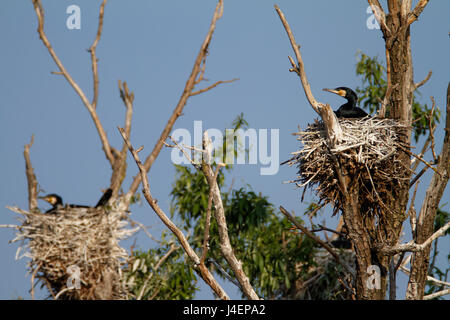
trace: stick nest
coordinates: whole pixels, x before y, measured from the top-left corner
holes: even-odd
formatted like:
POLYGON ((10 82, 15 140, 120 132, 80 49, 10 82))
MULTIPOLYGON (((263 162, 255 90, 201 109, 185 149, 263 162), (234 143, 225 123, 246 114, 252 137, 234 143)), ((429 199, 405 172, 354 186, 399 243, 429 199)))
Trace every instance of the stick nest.
POLYGON ((124 298, 126 293, 121 277, 121 268, 128 258, 126 250, 119 245, 119 241, 132 235, 136 230, 126 228, 128 223, 124 218, 128 214, 110 207, 105 208, 62 208, 53 213, 28 212, 17 208, 9 208, 22 216, 17 219, 22 223, 17 228, 16 237, 11 242, 21 241, 22 245, 18 249, 16 258, 28 257, 32 259, 28 264, 33 283, 35 278, 48 288, 54 299, 119 299, 124 298), (75 280, 79 271, 79 281, 75 280))
POLYGON ((304 192, 309 188, 317 194, 321 203, 334 203, 334 215, 340 207, 343 201, 336 169, 336 159, 340 165, 342 171, 350 180, 351 185, 358 184, 360 201, 365 207, 365 212, 376 212, 383 209, 388 197, 392 197, 392 191, 404 177, 407 168, 398 160, 398 153, 400 149, 407 147, 400 142, 399 137, 407 127, 392 119, 365 118, 360 119, 338 119, 343 133, 343 139, 334 149, 330 148, 323 122, 317 120, 308 126, 305 131, 301 131, 294 133, 302 144, 304 148, 292 153, 293 157, 285 162, 291 166, 295 165, 298 169, 298 174, 296 179, 288 182, 294 183, 299 187, 305 187, 302 197, 303 201, 304 192))

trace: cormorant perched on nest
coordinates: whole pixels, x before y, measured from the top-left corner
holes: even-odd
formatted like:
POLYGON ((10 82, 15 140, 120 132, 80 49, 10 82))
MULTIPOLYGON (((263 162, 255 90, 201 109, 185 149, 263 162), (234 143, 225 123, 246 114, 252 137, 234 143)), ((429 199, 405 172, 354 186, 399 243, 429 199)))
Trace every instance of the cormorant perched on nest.
MULTIPOLYGON (((73 204, 67 204, 64 206, 62 198, 58 195, 56 194, 49 194, 42 197, 38 197, 38 198, 46 201, 52 205, 52 208, 51 208, 45 212, 47 213, 51 213, 61 208, 91 208, 90 206, 73 204)), ((98 202, 95 207, 96 208, 106 205, 112 195, 112 191, 109 187, 102 196, 98 202)))
POLYGON ((356 93, 352 89, 345 87, 339 87, 334 89, 324 89, 322 90, 337 94, 347 99, 347 103, 341 106, 335 113, 338 118, 362 118, 368 116, 368 115, 362 108, 356 107, 356 103, 358 99, 356 93))

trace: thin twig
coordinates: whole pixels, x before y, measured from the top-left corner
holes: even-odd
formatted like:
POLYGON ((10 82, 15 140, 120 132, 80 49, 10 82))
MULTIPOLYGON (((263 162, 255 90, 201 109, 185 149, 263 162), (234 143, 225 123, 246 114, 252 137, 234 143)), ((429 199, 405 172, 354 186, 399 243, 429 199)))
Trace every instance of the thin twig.
POLYGON ((412 12, 410 12, 408 17, 407 24, 408 26, 412 24, 415 20, 416 21, 424 9, 427 4, 428 4, 429 0, 420 0, 416 5, 416 6, 412 12))
POLYGON ((248 299, 254 300, 258 300, 260 299, 252 286, 248 277, 245 273, 242 266, 242 262, 238 260, 233 250, 228 233, 228 229, 226 221, 225 212, 221 196, 221 192, 216 179, 214 179, 214 174, 210 162, 212 158, 212 142, 208 135, 206 130, 203 135, 202 147, 207 153, 202 160, 202 171, 204 174, 211 189, 213 196, 213 200, 215 207, 214 215, 217 222, 220 244, 220 248, 226 260, 237 279, 243 292, 248 299))
MULTIPOLYGON (((222 17, 223 11, 223 0, 219 0, 215 9, 208 32, 202 44, 196 59, 191 73, 187 81, 182 94, 172 114, 162 132, 149 156, 146 159, 143 165, 145 172, 148 172, 159 154, 176 121, 181 115, 184 108, 195 87, 198 76, 202 71, 202 63, 207 55, 209 46, 216 26, 216 22, 222 17)), ((141 175, 136 175, 126 195, 126 202, 129 203, 132 197, 138 188, 141 181, 141 175)))
POLYGON ((83 103, 87 109, 95 125, 102 143, 103 149, 107 158, 112 166, 113 166, 115 160, 113 155, 111 149, 106 133, 99 119, 95 109, 88 99, 83 91, 80 87, 74 80, 69 73, 65 68, 61 61, 56 54, 47 37, 44 31, 44 12, 42 7, 41 0, 32 0, 38 20, 38 28, 37 30, 40 38, 58 67, 60 72, 66 79, 81 99, 83 103))
POLYGON ((428 114, 429 125, 429 129, 431 140, 431 146, 430 146, 432 153, 434 161, 436 162, 438 161, 438 157, 436 156, 435 147, 434 131, 436 128, 437 127, 432 125, 434 111, 436 106, 436 104, 435 100, 433 96, 431 96, 432 103, 432 107, 429 116, 428 114))
POLYGON ((140 159, 138 154, 134 149, 123 128, 118 128, 132 155, 139 169, 143 185, 143 192, 144 196, 151 207, 161 220, 172 232, 176 236, 184 250, 190 259, 195 265, 194 269, 211 288, 220 299, 229 300, 229 297, 210 272, 205 265, 200 263, 200 259, 190 245, 182 231, 171 221, 157 203, 157 200, 154 199, 151 194, 146 170, 140 159))
POLYGON ((168 251, 161 259, 159 259, 153 270, 150 273, 146 279, 144 283, 136 300, 141 300, 145 290, 149 282, 153 276, 154 274, 159 268, 168 258, 174 251, 178 249, 179 248, 172 243, 169 250, 168 251))
POLYGON ((376 19, 386 37, 390 37, 391 32, 386 23, 386 15, 381 5, 378 0, 368 0, 368 2, 376 19))
POLYGON ((237 78, 233 78, 235 79, 229 80, 218 81, 211 85, 205 88, 197 90, 198 91, 192 92, 191 91, 190 96, 192 96, 200 94, 210 90, 216 87, 221 84, 234 82, 235 81, 240 80, 237 78))
POLYGON ((355 276, 355 271, 343 261, 342 261, 337 253, 326 243, 312 233, 306 228, 301 225, 284 207, 280 206, 279 208, 282 213, 299 229, 307 236, 315 241, 329 252, 339 264, 343 266, 352 276, 355 276))
POLYGON ((436 174, 441 175, 441 173, 429 163, 421 157, 420 156, 413 153, 407 149, 400 145, 397 146, 402 149, 404 151, 410 155, 414 157, 420 161, 433 170, 436 174))
POLYGON ((383 247, 377 250, 378 252, 389 255, 391 254, 395 254, 403 252, 417 252, 422 251, 430 245, 433 241, 439 237, 443 236, 450 227, 450 222, 448 222, 431 236, 427 240, 420 244, 415 243, 411 241, 405 244, 401 244, 396 246, 390 247, 383 247))
POLYGON ((94 90, 93 98, 91 104, 94 110, 96 109, 98 100, 98 87, 99 83, 98 76, 98 60, 96 56, 96 48, 99 41, 101 37, 103 25, 104 10, 107 0, 103 0, 103 1, 100 7, 98 28, 96 38, 91 46, 88 50, 91 55, 92 66, 93 80, 93 92, 94 90))
POLYGON ((422 298, 425 300, 429 300, 442 296, 449 294, 450 294, 450 289, 444 289, 446 290, 439 291, 432 294, 427 295, 422 298))
POLYGON ((293 50, 296 56, 297 61, 297 65, 290 56, 289 59, 292 66, 291 72, 292 71, 296 72, 300 77, 302 82, 302 85, 308 100, 313 109, 320 115, 319 104, 312 94, 310 86, 305 74, 304 66, 300 51, 300 46, 297 44, 291 29, 283 13, 279 7, 275 4, 275 9, 277 12, 288 36, 293 50))
POLYGON ((429 72, 425 78, 421 81, 418 83, 414 84, 414 90, 416 90, 420 87, 424 85, 430 78, 432 75, 432 71, 429 71, 429 72))
POLYGON ((37 180, 31 163, 30 154, 30 149, 34 142, 34 135, 32 135, 30 143, 25 145, 24 150, 24 155, 26 166, 26 174, 28 186, 28 198, 29 210, 32 211, 36 209, 37 207, 37 180))

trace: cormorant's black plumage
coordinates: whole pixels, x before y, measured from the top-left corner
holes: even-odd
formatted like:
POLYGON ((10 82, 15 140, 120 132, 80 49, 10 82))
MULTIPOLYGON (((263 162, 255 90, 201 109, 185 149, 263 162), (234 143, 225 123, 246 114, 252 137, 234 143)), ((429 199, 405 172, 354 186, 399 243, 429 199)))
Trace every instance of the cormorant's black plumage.
POLYGON ((112 195, 112 189, 108 188, 102 196, 98 202, 95 207, 97 208, 103 206, 107 204, 112 195))
POLYGON ((325 91, 331 92, 339 95, 346 99, 347 99, 347 103, 343 104, 335 113, 338 118, 363 118, 369 115, 362 109, 356 106, 356 104, 358 99, 356 93, 352 89, 345 87, 339 87, 334 89, 322 89, 325 91))
MULTIPOLYGON (((52 205, 52 208, 51 208, 45 212, 48 213, 53 213, 57 210, 64 207, 69 208, 91 208, 90 206, 73 204, 68 204, 64 205, 62 198, 62 197, 56 194, 52 193, 38 198, 44 200, 52 205)), ((95 207, 96 208, 106 205, 112 195, 112 191, 111 189, 107 189, 98 202, 95 207)))

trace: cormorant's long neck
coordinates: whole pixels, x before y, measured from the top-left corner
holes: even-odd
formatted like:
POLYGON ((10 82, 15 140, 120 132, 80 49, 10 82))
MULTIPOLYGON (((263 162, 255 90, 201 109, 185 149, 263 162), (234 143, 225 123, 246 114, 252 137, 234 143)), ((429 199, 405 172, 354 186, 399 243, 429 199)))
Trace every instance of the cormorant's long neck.
POLYGON ((356 107, 357 99, 358 98, 352 95, 350 95, 347 99, 348 102, 345 105, 347 110, 348 109, 355 109, 356 107))
POLYGON ((346 98, 348 102, 344 104, 340 107, 348 110, 355 109, 356 107, 356 100, 357 102, 358 98, 352 95, 346 98))

